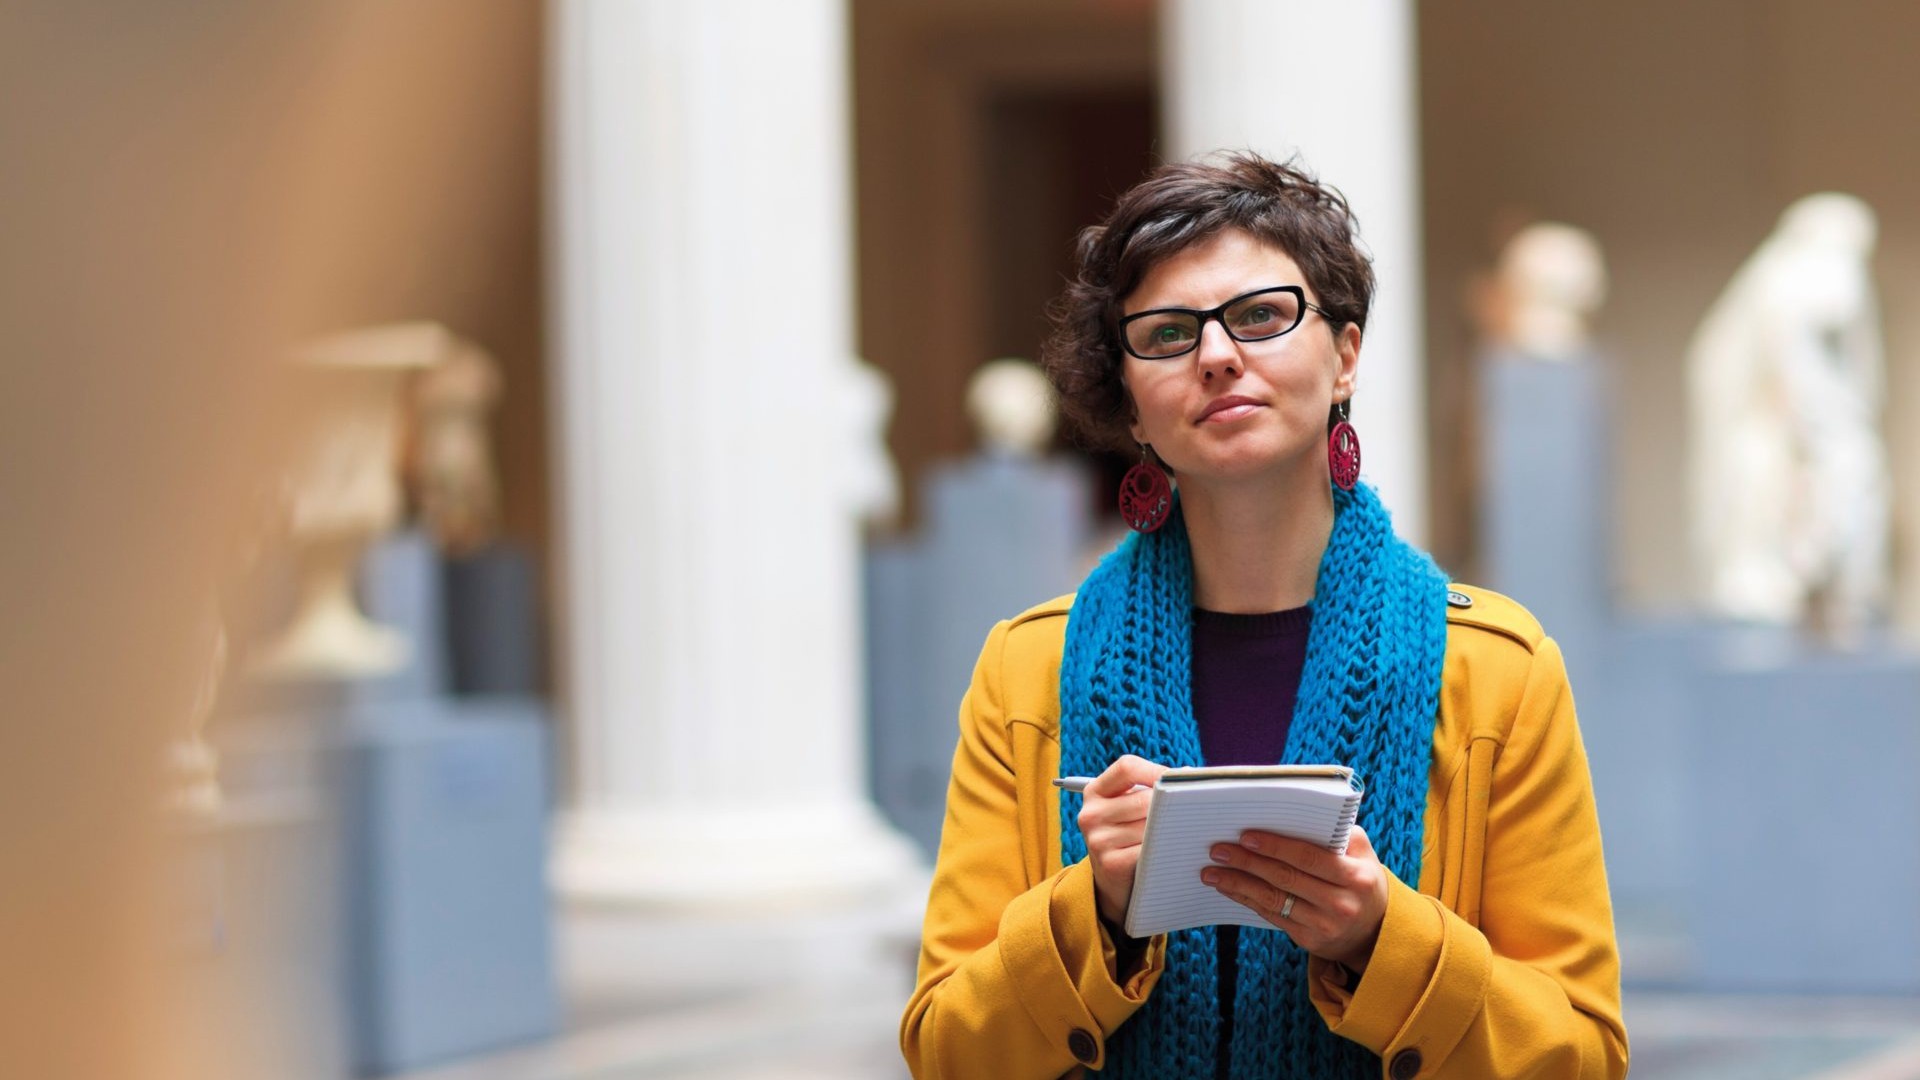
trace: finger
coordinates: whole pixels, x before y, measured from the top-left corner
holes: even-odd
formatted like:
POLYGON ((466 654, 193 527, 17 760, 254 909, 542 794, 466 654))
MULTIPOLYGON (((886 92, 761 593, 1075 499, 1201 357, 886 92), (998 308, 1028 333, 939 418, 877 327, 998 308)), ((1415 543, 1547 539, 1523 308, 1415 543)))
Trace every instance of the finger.
POLYGON ((1371 845, 1370 839, 1364 829, 1356 824, 1350 828, 1347 852, 1347 857, 1372 859, 1377 862, 1377 855, 1371 845))
POLYGON ((1237 844, 1220 843, 1212 846, 1208 852, 1216 865, 1227 867, 1256 879, 1283 894, 1292 894, 1310 898, 1317 903, 1328 903, 1339 886, 1309 874, 1290 864, 1256 854, 1237 844))
POLYGON ((1133 791, 1119 796, 1105 797, 1090 793, 1084 800, 1080 814, 1082 821, 1142 822, 1146 819, 1150 805, 1150 791, 1133 791))
POLYGON ((1330 883, 1339 884, 1344 878, 1341 857, 1321 846, 1308 841, 1257 830, 1250 830, 1241 833, 1240 845, 1262 856, 1279 861, 1306 874, 1330 883))
POLYGON ((1258 877, 1232 867, 1218 866, 1205 868, 1201 873, 1202 881, 1228 897, 1250 908, 1272 922, 1275 911, 1284 903, 1287 892, 1258 877))
POLYGON ((1088 785, 1087 793, 1110 798, 1128 794, 1135 785, 1151 786, 1168 767, 1128 754, 1117 759, 1088 785))
POLYGON ((1102 824, 1089 829, 1082 829, 1090 850, 1118 850, 1139 847, 1143 841, 1143 830, 1118 825, 1102 824))
MULTIPOLYGON (((1227 868, 1209 868, 1215 879, 1210 884, 1223 895, 1251 911, 1270 925, 1284 932, 1298 944, 1310 952, 1323 947, 1335 932, 1325 911, 1303 895, 1273 889, 1257 880, 1227 868)), ((1203 871, 1203 882, 1208 875, 1203 871)))
POLYGON ((1306 895, 1279 888, 1256 877, 1228 867, 1212 867, 1202 873, 1202 879, 1222 894, 1248 908, 1273 925, 1291 931, 1310 930, 1321 921, 1317 916, 1318 908, 1306 895), (1279 913, 1283 910, 1287 911, 1285 918, 1279 913))

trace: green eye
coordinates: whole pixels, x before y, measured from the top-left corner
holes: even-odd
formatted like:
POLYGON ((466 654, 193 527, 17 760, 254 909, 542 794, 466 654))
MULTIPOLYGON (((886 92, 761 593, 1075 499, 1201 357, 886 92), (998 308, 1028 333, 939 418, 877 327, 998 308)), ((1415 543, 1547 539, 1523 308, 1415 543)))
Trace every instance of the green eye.
POLYGON ((1155 331, 1154 336, 1155 341, 1162 344, 1169 344, 1176 343, 1184 338, 1184 333, 1179 327, 1170 325, 1162 327, 1155 331))
POLYGON ((1262 304, 1246 312, 1241 321, 1245 324, 1255 324, 1272 321, 1277 318, 1277 313, 1274 308, 1262 304))

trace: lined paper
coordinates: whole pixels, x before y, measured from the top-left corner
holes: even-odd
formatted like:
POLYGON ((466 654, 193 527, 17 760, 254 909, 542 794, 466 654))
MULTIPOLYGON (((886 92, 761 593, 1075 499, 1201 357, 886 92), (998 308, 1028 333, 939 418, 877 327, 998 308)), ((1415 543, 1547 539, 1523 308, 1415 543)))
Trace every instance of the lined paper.
POLYGON ((1271 926, 1264 919, 1200 881, 1200 870, 1213 864, 1209 852, 1216 842, 1237 842, 1243 830, 1256 829, 1307 840, 1344 853, 1362 795, 1341 770, 1333 776, 1322 766, 1318 775, 1278 774, 1249 779, 1246 769, 1216 778, 1204 778, 1205 770, 1183 770, 1180 778, 1155 784, 1126 923, 1127 934, 1140 938, 1192 926, 1230 924, 1257 927, 1271 926))

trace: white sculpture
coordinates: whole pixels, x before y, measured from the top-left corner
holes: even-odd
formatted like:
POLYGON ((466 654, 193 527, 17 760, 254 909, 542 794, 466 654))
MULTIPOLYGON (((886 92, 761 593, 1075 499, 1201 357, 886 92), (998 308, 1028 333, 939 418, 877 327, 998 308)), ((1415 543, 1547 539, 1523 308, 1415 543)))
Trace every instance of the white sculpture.
POLYGON ((421 373, 414 383, 411 396, 413 437, 407 473, 419 512, 440 550, 451 555, 468 554, 485 546, 494 536, 498 514, 498 484, 489 430, 490 418, 501 394, 501 379, 496 362, 483 350, 467 341, 453 342, 441 361, 421 373))
POLYGON ((844 491, 850 511, 863 522, 879 524, 892 521, 897 515, 900 502, 900 487, 896 468, 886 441, 886 430, 895 404, 892 386, 885 373, 855 357, 843 367, 838 403, 843 422, 834 429, 841 433, 842 442, 837 459, 843 469, 844 491))
POLYGON ((1031 459, 1045 455, 1057 424, 1057 416, 1047 379, 1037 365, 1019 358, 999 358, 982 365, 969 380, 966 399, 968 414, 987 454, 1031 459))
POLYGON ((1734 277, 1698 329, 1689 352, 1693 534, 1707 609, 1720 616, 1772 625, 1810 624, 1839 644, 1854 640, 1880 616, 1888 582, 1889 480, 1880 424, 1883 357, 1869 261, 1876 238, 1875 216, 1864 202, 1846 194, 1826 193, 1804 197, 1787 209, 1774 232, 1734 277))
POLYGON ((1591 351, 1591 318, 1605 300, 1609 280, 1598 241, 1584 230, 1561 223, 1539 222, 1522 229, 1502 250, 1493 280, 1481 305, 1482 338, 1509 353, 1534 360, 1561 362, 1576 360, 1591 351))
POLYGON ((218 812, 224 803, 218 775, 219 757, 206 738, 206 729, 215 709, 226 670, 228 655, 227 634, 217 612, 211 612, 205 629, 207 662, 190 708, 187 731, 168 746, 168 764, 171 775, 170 801, 175 811, 189 816, 206 817, 218 812))
POLYGON ((295 615, 280 636, 262 651, 259 672, 270 677, 368 677, 397 671, 409 657, 409 644, 399 632, 370 622, 359 609, 353 594, 354 573, 364 545, 399 522, 403 502, 399 478, 403 392, 407 377, 441 362, 458 344, 444 328, 430 323, 409 323, 351 332, 315 342, 296 355, 307 427, 288 485, 291 507, 288 533, 299 567, 295 615))

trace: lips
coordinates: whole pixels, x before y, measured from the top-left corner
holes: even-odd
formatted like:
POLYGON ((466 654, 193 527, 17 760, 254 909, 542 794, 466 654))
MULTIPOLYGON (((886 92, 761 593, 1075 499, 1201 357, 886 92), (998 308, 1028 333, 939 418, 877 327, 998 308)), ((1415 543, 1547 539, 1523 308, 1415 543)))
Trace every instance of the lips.
POLYGON ((1230 395, 1216 399, 1208 404, 1193 421, 1197 424, 1207 422, 1211 419, 1220 422, 1230 421, 1246 415, 1263 404, 1249 397, 1230 395))

